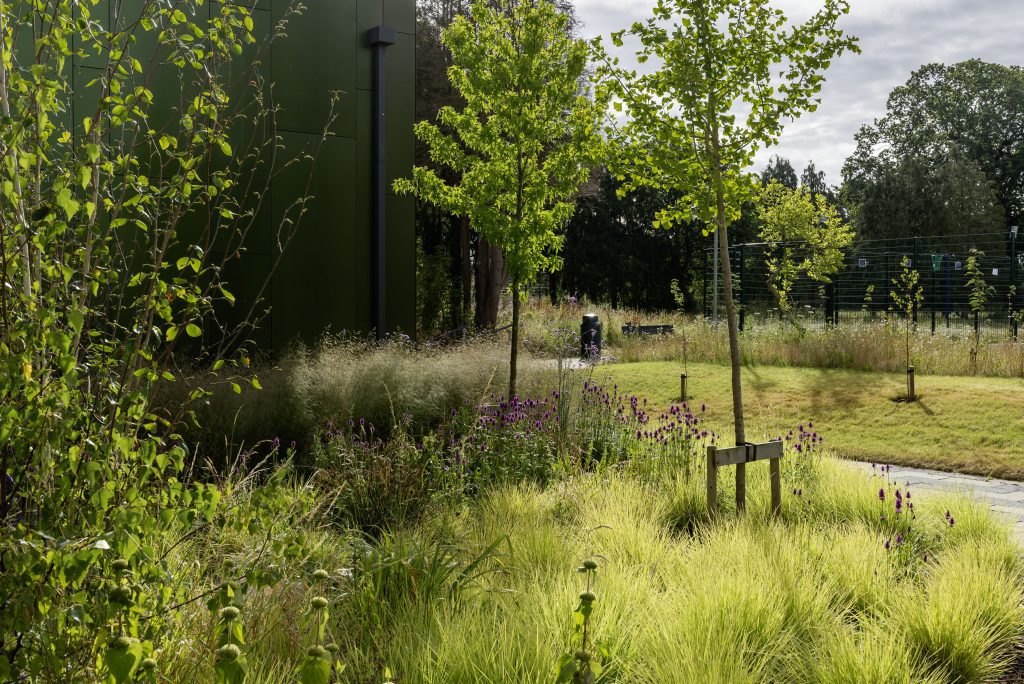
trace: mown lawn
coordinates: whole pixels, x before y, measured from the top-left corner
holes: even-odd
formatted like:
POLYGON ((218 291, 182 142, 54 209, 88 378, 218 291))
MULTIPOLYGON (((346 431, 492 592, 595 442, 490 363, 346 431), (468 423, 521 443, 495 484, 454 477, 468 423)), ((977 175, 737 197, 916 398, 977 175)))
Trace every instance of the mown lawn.
MULTIPOLYGON (((895 400, 905 393, 905 378, 895 374, 840 370, 758 366, 743 368, 743 384, 749 440, 777 436, 801 421, 811 421, 840 454, 853 459, 923 467, 1011 479, 1024 479, 1024 381, 1013 379, 935 376, 917 378, 918 402, 908 404, 895 400)), ((596 370, 595 379, 649 399, 656 407, 665 407, 678 399, 681 364, 672 361, 605 365, 596 370)), ((708 423, 731 440, 732 426, 729 367, 719 365, 690 363, 688 376, 690 405, 706 404, 708 423)))

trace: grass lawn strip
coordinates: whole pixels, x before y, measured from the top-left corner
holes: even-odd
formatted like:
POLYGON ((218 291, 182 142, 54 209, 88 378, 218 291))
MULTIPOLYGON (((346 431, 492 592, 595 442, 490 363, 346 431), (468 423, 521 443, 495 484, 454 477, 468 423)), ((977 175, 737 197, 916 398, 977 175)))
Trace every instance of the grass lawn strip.
MULTIPOLYGON (((777 437, 799 422, 811 422, 825 436, 826 444, 848 458, 1019 480, 1024 479, 1024 381, 1012 379, 938 376, 924 376, 917 379, 918 402, 907 404, 897 400, 905 393, 905 378, 900 375, 859 371, 759 366, 742 369, 748 438, 777 437)), ((679 377, 683 365, 674 361, 603 365, 594 372, 598 381, 619 385, 620 390, 646 397, 653 406, 662 408, 679 399, 679 377)), ((688 368, 688 392, 691 406, 707 405, 707 422, 727 440, 732 431, 729 367, 692 362, 688 368)))

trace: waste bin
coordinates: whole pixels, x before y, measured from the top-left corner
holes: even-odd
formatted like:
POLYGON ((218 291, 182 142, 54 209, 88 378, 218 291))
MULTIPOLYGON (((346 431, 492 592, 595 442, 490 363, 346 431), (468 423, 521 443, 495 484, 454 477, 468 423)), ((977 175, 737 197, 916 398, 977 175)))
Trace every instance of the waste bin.
POLYGON ((601 331, 602 327, 597 314, 589 313, 582 316, 581 331, 581 358, 599 358, 601 354, 601 331))

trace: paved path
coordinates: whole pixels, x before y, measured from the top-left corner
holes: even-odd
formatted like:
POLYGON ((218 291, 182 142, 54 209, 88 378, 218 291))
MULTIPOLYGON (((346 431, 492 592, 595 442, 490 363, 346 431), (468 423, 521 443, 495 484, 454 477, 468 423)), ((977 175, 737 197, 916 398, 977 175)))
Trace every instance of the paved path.
MULTIPOLYGON (((1024 482, 994 479, 930 470, 902 467, 893 465, 888 473, 896 482, 906 483, 913 487, 928 490, 962 491, 970 494, 975 498, 988 504, 993 511, 1011 521, 1015 537, 1024 544, 1024 482)), ((866 463, 850 462, 856 467, 871 471, 871 465, 866 463)))

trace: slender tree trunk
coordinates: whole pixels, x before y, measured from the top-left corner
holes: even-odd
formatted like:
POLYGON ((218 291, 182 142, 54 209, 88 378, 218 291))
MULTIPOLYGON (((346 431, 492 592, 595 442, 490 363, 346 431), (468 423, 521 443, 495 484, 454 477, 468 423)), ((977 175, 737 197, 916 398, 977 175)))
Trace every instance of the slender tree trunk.
POLYGON ((460 224, 460 245, 461 279, 462 293, 460 322, 464 329, 469 325, 471 307, 473 278, 470 254, 470 233, 468 217, 462 217, 460 224))
POLYGON ((496 327, 500 300, 501 291, 506 275, 503 256, 500 247, 491 244, 481 236, 478 238, 477 257, 476 300, 476 323, 478 327, 492 329, 496 327))
POLYGON ((519 338, 520 310, 521 308, 519 277, 513 279, 511 287, 512 305, 512 317, 511 340, 509 393, 508 396, 510 399, 515 396, 516 392, 517 369, 519 338))
MULTIPOLYGON (((744 412, 742 393, 741 364, 739 341, 738 318, 733 296, 733 285, 728 243, 728 229, 724 198, 724 189, 722 185, 719 148, 719 133, 716 125, 712 133, 712 140, 715 162, 713 170, 716 188, 716 222, 719 233, 720 259, 723 276, 724 297, 729 337, 735 440, 738 446, 746 443, 745 437, 744 412)), ((746 478, 745 464, 737 464, 736 469, 736 494, 737 510, 741 512, 744 508, 746 478)))

